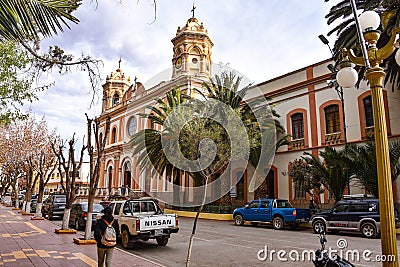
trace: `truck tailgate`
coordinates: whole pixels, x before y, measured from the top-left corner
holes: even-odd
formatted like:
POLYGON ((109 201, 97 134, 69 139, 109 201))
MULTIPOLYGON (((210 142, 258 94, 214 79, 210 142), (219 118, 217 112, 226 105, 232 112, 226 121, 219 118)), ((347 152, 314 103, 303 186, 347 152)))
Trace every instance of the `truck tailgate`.
POLYGON ((175 228, 176 226, 176 216, 173 214, 166 214, 164 215, 156 215, 144 217, 140 219, 140 227, 141 231, 146 230, 150 230, 168 228, 175 228))

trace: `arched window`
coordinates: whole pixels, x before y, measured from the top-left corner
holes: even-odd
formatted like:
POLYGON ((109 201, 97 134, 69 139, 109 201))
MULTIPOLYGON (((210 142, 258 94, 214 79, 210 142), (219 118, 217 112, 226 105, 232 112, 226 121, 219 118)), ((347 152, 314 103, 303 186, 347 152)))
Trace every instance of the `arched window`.
POLYGON ((112 129, 111 139, 111 143, 115 143, 116 141, 116 139, 117 131, 115 127, 112 129))
POLYGON ((116 105, 119 104, 120 100, 118 93, 115 93, 113 97, 113 98, 112 102, 114 107, 116 105))
POLYGON ((325 114, 326 134, 330 134, 340 132, 340 121, 339 106, 337 105, 331 105, 325 108, 324 109, 325 114))
POLYGON ((366 127, 370 127, 374 126, 373 113, 372 105, 372 101, 371 96, 367 96, 367 97, 363 99, 364 109, 364 113, 365 117, 366 127))
POLYGON ((291 135, 292 133, 292 139, 294 140, 299 139, 303 139, 304 137, 304 123, 303 114, 301 113, 296 113, 291 116, 291 120, 292 130, 291 135))

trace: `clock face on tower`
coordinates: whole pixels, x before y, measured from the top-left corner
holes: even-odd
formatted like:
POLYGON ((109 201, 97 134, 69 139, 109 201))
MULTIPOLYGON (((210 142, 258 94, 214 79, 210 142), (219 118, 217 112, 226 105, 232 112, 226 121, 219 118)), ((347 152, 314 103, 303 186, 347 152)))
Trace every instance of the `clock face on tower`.
POLYGON ((180 57, 178 58, 177 58, 175 66, 177 69, 180 69, 182 65, 182 58, 180 57))
POLYGON ((137 122, 135 117, 134 116, 130 118, 128 122, 128 134, 131 136, 135 134, 137 126, 137 122))

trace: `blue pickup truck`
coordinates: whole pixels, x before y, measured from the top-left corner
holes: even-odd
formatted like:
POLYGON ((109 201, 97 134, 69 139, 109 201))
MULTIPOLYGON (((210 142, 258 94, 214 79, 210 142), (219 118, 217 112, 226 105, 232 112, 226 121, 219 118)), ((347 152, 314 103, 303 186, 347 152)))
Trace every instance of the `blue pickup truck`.
POLYGON ((260 223, 272 223, 274 228, 278 230, 283 229, 284 225, 288 225, 292 228, 298 227, 300 223, 305 223, 309 221, 311 217, 311 213, 309 209, 294 208, 288 200, 280 199, 259 199, 252 201, 244 207, 235 209, 233 213, 233 217, 236 225, 243 225, 245 221, 249 222, 253 225, 257 225, 260 223))

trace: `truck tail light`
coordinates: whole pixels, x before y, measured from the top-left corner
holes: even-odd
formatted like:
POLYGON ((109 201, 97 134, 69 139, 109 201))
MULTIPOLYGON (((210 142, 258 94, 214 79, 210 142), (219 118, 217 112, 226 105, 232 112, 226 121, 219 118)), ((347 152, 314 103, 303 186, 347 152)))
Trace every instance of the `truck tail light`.
POLYGON ((179 224, 179 220, 177 216, 176 217, 176 226, 177 228, 179 224))
POLYGON ((296 216, 297 214, 297 213, 296 209, 294 209, 292 214, 294 215, 292 216, 296 216))
POLYGON ((140 231, 140 221, 138 220, 136 220, 136 231, 140 231))

